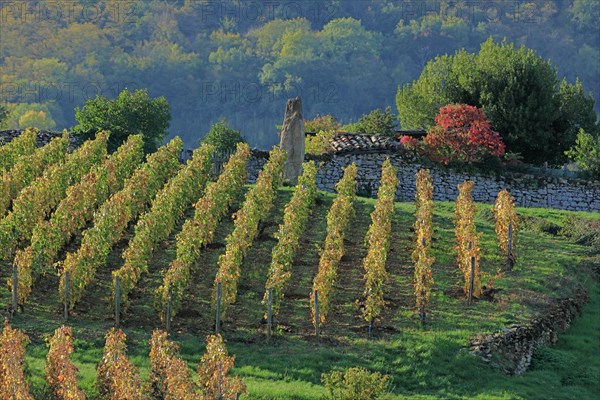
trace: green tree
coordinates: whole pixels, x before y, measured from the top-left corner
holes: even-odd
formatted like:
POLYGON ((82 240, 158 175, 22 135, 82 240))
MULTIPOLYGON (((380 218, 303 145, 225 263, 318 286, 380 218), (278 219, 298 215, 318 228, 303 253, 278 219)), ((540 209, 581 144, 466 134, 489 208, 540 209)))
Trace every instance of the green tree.
POLYGON ((581 170, 590 172, 596 179, 600 179, 600 135, 595 135, 588 133, 581 128, 578 133, 575 146, 574 146, 565 153, 570 159, 574 161, 581 170))
POLYGON ((490 37, 481 47, 477 55, 459 51, 452 56, 439 57, 429 62, 418 80, 398 89, 396 101, 402 128, 427 128, 432 126, 437 110, 445 104, 460 103, 472 105, 482 109, 489 118, 493 128, 500 133, 508 151, 522 153, 526 161, 537 163, 563 161, 565 152, 574 142, 574 133, 581 126, 591 127, 596 125, 592 97, 584 95, 580 84, 570 85, 566 83, 559 85, 556 70, 550 63, 523 46, 517 49, 505 41, 498 45, 490 37))
POLYGON ((220 120, 212 125, 209 131, 202 140, 201 142, 215 146, 217 153, 222 156, 234 151, 237 143, 244 142, 244 140, 239 130, 235 130, 229 127, 227 120, 225 118, 221 118, 220 120))
POLYGON ((103 130, 107 130, 111 132, 109 147, 111 151, 117 148, 129 135, 138 134, 144 134, 144 149, 146 153, 154 152, 162 142, 163 138, 167 135, 167 131, 171 117, 169 104, 163 96, 151 99, 146 90, 142 89, 131 92, 126 89, 119 93, 116 99, 109 99, 103 96, 98 96, 93 99, 88 100, 82 108, 76 107, 74 116, 79 124, 72 129, 76 132, 87 134, 103 130))
POLYGON ((383 135, 386 136, 394 136, 396 133, 396 125, 397 117, 391 111, 391 107, 387 106, 384 110, 376 109, 367 114, 362 116, 356 123, 345 125, 343 129, 349 132, 358 133, 383 135))
POLYGON ((27 110, 19 119, 19 127, 21 128, 34 127, 43 130, 51 130, 56 128, 56 124, 54 120, 44 111, 27 110))

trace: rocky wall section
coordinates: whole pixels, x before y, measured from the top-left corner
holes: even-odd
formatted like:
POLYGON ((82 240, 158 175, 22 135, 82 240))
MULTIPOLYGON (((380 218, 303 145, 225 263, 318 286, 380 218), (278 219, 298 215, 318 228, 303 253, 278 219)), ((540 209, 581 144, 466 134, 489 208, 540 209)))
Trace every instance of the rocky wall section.
MULTIPOLYGON (((52 138, 62 136, 62 132, 56 132, 41 130, 39 130, 37 136, 37 146, 41 147, 48 143, 52 138)), ((21 134, 24 130, 0 130, 0 143, 8 143, 13 139, 21 134)), ((69 138, 71 143, 71 150, 79 146, 81 141, 79 136, 71 134, 69 138)))
POLYGON ((537 348, 554 344, 558 339, 558 334, 569 328, 575 318, 581 314, 581 308, 590 300, 587 293, 582 287, 573 296, 555 301, 543 315, 534 319, 527 325, 514 325, 498 333, 477 336, 470 342, 470 353, 479 357, 485 362, 499 368, 504 372, 511 375, 519 375, 526 372, 531 363, 533 353, 537 348))
MULTIPOLYGON (((506 189, 515 197, 517 206, 551 208, 578 211, 600 211, 600 181, 568 180, 556 178, 543 178, 525 174, 514 174, 510 177, 498 177, 470 174, 434 165, 427 166, 412 156, 395 152, 378 152, 344 153, 315 158, 320 167, 317 177, 317 188, 334 193, 335 184, 341 179, 344 167, 353 162, 358 166, 358 190, 360 195, 376 197, 381 174, 381 165, 388 156, 398 171, 399 185, 397 195, 398 201, 413 201, 415 194, 415 174, 421 167, 429 168, 434 182, 434 200, 443 201, 455 201, 458 191, 457 185, 468 179, 475 181, 473 196, 476 202, 493 203, 499 191, 506 189)), ((266 152, 255 152, 249 163, 249 181, 253 183, 268 154, 266 152)))

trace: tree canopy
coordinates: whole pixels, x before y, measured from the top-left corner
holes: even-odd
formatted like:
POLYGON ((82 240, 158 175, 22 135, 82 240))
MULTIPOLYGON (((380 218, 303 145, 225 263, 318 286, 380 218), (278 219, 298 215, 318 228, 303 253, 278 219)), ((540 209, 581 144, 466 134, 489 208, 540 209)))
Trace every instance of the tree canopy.
MULTIPOLYGON (((544 60, 551 60, 556 69, 557 86, 565 78, 572 85, 579 76, 583 93, 593 92, 597 100, 600 95, 600 26, 597 22, 600 9, 598 0, 545 0, 540 2, 419 0, 393 0, 264 2, 231 0, 209 1, 177 0, 118 1, 110 0, 57 0, 50 2, 0 2, 1 25, 0 75, 2 79, 2 100, 10 109, 26 110, 18 116, 10 116, 10 123, 16 126, 20 117, 36 104, 45 104, 46 119, 54 121, 58 130, 77 125, 73 110, 99 95, 114 100, 125 87, 131 91, 145 87, 151 97, 166 97, 171 107, 170 135, 180 135, 191 148, 222 117, 226 117, 232 127, 242 130, 247 140, 254 146, 269 148, 278 141, 275 127, 281 120, 286 99, 302 96, 304 116, 308 119, 327 114, 335 115, 343 126, 374 110, 394 106, 397 87, 417 80, 430 60, 465 48, 466 54, 476 53, 487 37, 505 38, 517 46, 524 45, 544 60)), ((429 113, 431 124, 439 106, 451 103, 447 98, 442 104, 427 110, 428 102, 417 107, 429 113)), ((559 123, 553 129, 564 129, 559 123)))
POLYGON ((117 148, 129 135, 144 134, 144 149, 146 153, 155 151, 162 143, 163 138, 167 135, 167 131, 171 117, 169 105, 164 97, 150 98, 147 91, 140 89, 131 92, 125 88, 116 98, 111 100, 103 96, 98 96, 93 99, 88 100, 82 108, 77 108, 75 113, 78 124, 73 130, 83 133, 93 133, 103 130, 111 131, 109 146, 111 151, 117 148))
POLYGON ((580 127, 593 131, 597 129, 593 97, 585 94, 579 81, 570 85, 565 79, 559 85, 556 68, 548 60, 544 60, 533 51, 522 46, 518 48, 506 41, 499 43, 490 38, 482 44, 478 53, 469 53, 464 50, 457 51, 454 55, 437 57, 426 65, 419 79, 398 89, 397 96, 397 106, 402 127, 412 129, 432 127, 438 109, 446 104, 463 103, 481 108, 489 119, 493 128, 500 133, 508 151, 521 153, 526 161, 537 163, 562 161, 566 150, 573 144, 580 127))

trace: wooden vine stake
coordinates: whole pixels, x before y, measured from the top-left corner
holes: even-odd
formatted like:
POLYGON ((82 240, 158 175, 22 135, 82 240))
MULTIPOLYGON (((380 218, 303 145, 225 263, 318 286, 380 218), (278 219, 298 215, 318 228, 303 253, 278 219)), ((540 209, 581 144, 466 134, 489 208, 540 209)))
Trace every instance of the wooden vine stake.
POLYGON ((269 287, 268 292, 268 300, 267 321, 267 340, 270 340, 272 333, 272 320, 273 312, 272 314, 273 293, 273 289, 269 287))
POLYGON ((317 342, 318 344, 319 342, 320 337, 319 318, 320 320, 319 313, 319 307, 318 290, 314 290, 314 305, 315 325, 315 331, 317 342))
POLYGON ((69 298, 70 278, 70 272, 66 270, 65 275, 65 288, 64 313, 64 319, 65 323, 66 323, 68 319, 69 309, 69 304, 68 300, 69 298))
POLYGON ((18 269, 16 264, 17 263, 13 264, 12 285, 12 313, 16 313, 17 312, 18 302, 18 269))
POLYGON ((169 332, 170 330, 171 324, 172 310, 172 289, 173 288, 169 287, 168 292, 168 299, 166 311, 166 331, 169 332))
POLYGON ((115 328, 119 329, 120 323, 120 311, 121 289, 121 284, 120 277, 117 275, 115 278, 115 328))
POLYGON ((509 222, 508 228, 507 249, 507 257, 510 270, 514 266, 514 262, 515 258, 513 252, 513 224, 509 222))
POLYGON ((475 272, 475 257, 471 255, 470 260, 470 277, 469 290, 468 301, 468 305, 471 305, 473 301, 474 290, 475 272))
POLYGON ((216 306, 215 327, 215 333, 219 334, 220 330, 221 311, 222 289, 222 283, 218 281, 217 287, 216 302, 216 306))

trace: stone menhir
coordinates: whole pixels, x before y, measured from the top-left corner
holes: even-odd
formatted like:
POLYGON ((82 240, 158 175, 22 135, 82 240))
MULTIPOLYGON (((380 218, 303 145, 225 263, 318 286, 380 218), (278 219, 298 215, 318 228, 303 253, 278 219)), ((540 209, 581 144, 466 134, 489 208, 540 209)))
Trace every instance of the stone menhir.
POLYGON ((287 159, 284 168, 284 178, 294 185, 298 183, 298 178, 302 173, 302 164, 304 160, 305 152, 305 128, 302 107, 302 103, 300 97, 296 97, 287 101, 282 131, 280 137, 280 147, 287 152, 287 159))

